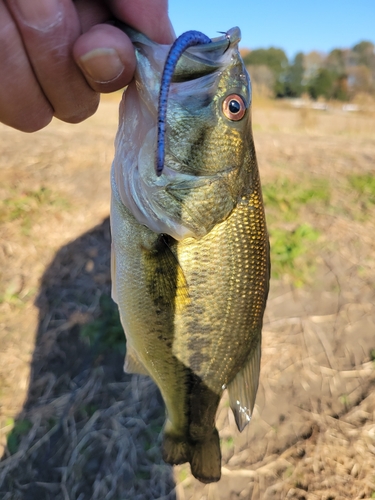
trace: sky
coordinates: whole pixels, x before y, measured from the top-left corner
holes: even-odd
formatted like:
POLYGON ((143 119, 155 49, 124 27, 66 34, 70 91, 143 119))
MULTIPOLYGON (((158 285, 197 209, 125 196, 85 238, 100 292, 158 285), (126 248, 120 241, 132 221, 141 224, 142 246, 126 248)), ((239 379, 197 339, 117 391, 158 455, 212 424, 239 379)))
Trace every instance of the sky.
POLYGON ((169 14, 177 35, 192 29, 199 30, 211 37, 219 36, 217 31, 225 31, 235 26, 239 26, 242 33, 242 41, 239 47, 253 49, 273 46, 283 48, 289 58, 293 58, 297 52, 301 51, 305 53, 315 50, 327 53, 334 48, 348 48, 363 40, 375 41, 375 0, 298 0, 169 0, 169 14))

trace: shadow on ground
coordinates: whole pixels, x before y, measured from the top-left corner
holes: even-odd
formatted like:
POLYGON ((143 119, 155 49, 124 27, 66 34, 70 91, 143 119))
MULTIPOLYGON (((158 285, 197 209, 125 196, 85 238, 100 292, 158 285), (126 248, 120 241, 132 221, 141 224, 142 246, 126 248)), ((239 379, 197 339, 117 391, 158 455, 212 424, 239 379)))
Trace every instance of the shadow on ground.
POLYGON ((36 304, 39 309, 39 320, 28 395, 23 409, 16 421, 12 432, 8 437, 8 455, 3 457, 0 470, 0 493, 3 500, 66 499, 72 500, 101 499, 175 499, 172 469, 162 461, 160 449, 160 436, 165 414, 162 399, 154 384, 146 377, 123 374, 123 361, 126 346, 116 307, 110 297, 110 239, 109 218, 101 224, 59 250, 43 277, 36 304))

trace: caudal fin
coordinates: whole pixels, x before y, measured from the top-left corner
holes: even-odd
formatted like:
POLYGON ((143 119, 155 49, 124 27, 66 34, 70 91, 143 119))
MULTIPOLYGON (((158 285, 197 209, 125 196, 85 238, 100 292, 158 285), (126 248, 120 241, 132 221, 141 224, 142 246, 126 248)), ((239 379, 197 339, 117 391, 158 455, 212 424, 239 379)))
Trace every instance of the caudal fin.
POLYGON ((209 483, 219 481, 221 476, 221 454, 219 436, 216 428, 209 439, 195 443, 192 449, 192 456, 190 461, 192 474, 200 481, 204 483, 209 483))
POLYGON ((172 464, 181 464, 186 462, 190 462, 192 474, 195 478, 204 483, 209 483, 219 481, 221 476, 221 454, 219 436, 215 428, 210 438, 200 441, 194 441, 173 437, 167 434, 164 435, 163 450, 163 458, 165 462, 172 464))

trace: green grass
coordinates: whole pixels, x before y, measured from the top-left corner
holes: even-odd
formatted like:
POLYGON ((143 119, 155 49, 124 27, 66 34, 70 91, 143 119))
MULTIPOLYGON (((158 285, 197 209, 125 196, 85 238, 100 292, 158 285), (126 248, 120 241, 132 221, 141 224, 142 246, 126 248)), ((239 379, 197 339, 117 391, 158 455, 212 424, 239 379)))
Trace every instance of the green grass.
POLYGON ((13 191, 11 197, 5 199, 0 202, 0 224, 20 220, 23 233, 28 234, 34 223, 37 215, 41 213, 42 215, 51 210, 55 211, 59 210, 66 211, 70 206, 69 202, 59 194, 43 186, 36 190, 27 191, 20 193, 13 191))
POLYGON ((10 454, 15 454, 18 450, 22 437, 28 433, 32 426, 32 423, 28 420, 20 420, 15 423, 13 428, 7 436, 7 446, 10 454))
POLYGON ((80 333, 81 338, 91 346, 97 348, 100 352, 109 349, 114 349, 122 354, 125 354, 126 347, 124 331, 121 324, 117 305, 113 301, 108 295, 102 295, 99 304, 100 312, 98 318, 91 322, 82 326, 80 333))
POLYGON ((222 446, 227 448, 230 449, 234 447, 234 441, 233 437, 227 437, 227 438, 220 440, 222 446))
POLYGON ((330 200, 330 187, 328 181, 321 179, 315 179, 311 181, 302 181, 298 183, 293 182, 286 178, 280 178, 273 182, 263 187, 263 196, 266 209, 272 213, 277 212, 277 216, 285 221, 295 220, 298 217, 301 207, 308 204, 322 204, 327 205, 330 200))
POLYGON ((273 277, 278 279, 286 275, 292 276, 294 282, 297 286, 301 286, 306 281, 306 275, 314 268, 313 264, 305 259, 300 258, 307 256, 311 248, 311 243, 318 239, 320 233, 310 225, 306 223, 298 226, 293 230, 289 230, 277 228, 270 231, 271 253, 272 273, 273 277))
POLYGON ((351 189, 355 191, 361 204, 362 208, 368 209, 370 205, 375 205, 375 175, 369 173, 367 174, 360 174, 352 175, 348 176, 348 181, 351 189))
POLYGON ((35 292, 35 288, 28 289, 26 293, 24 291, 18 292, 16 290, 16 284, 12 283, 5 289, 4 293, 0 293, 0 304, 4 303, 21 308, 27 303, 30 298, 35 292))
POLYGON ((288 276, 296 286, 301 286, 308 282, 315 268, 314 262, 316 253, 318 249, 315 243, 321 235, 319 231, 306 221, 306 207, 310 213, 320 209, 326 210, 331 198, 331 187, 328 181, 324 179, 314 179, 304 178, 297 182, 292 181, 285 177, 281 177, 263 187, 263 195, 270 236, 271 250, 271 270, 273 278, 278 279, 288 276), (286 228, 293 220, 293 229, 286 228))

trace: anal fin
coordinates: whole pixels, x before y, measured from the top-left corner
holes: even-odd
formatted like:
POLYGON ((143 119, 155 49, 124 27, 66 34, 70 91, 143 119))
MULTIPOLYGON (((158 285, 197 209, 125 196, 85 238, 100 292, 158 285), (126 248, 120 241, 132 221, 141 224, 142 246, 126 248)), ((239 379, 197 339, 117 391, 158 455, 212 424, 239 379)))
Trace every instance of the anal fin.
POLYGON ((255 347, 251 352, 244 366, 232 381, 228 385, 228 389, 230 404, 232 410, 234 414, 237 426, 240 432, 244 429, 251 419, 252 413, 254 407, 259 381, 261 354, 261 338, 259 335, 259 339, 255 347))
POLYGON ((129 374, 134 374, 149 375, 149 373, 139 359, 135 350, 127 343, 127 348, 124 365, 124 371, 129 374))

